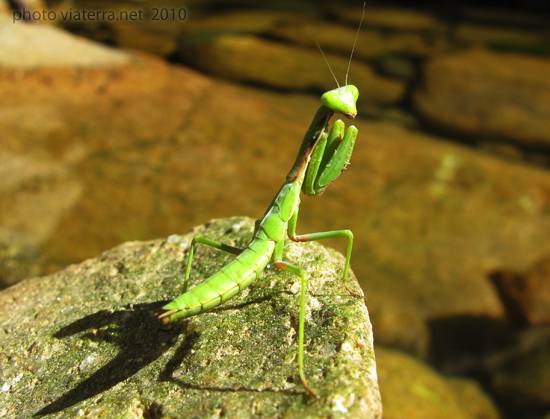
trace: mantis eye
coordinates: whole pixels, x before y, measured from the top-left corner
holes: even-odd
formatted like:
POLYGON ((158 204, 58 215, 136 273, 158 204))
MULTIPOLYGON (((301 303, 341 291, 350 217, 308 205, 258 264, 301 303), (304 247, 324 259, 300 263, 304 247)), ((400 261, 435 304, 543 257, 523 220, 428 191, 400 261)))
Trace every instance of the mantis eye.
POLYGON ((342 114, 349 118, 353 118, 357 115, 356 104, 359 94, 358 89, 352 85, 347 85, 324 93, 321 98, 323 105, 335 112, 342 114))

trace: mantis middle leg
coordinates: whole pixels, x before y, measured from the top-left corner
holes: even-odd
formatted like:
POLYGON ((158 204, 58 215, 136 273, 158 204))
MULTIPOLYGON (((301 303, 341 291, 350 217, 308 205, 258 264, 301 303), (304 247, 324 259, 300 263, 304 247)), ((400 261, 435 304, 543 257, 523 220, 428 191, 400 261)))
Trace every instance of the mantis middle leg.
POLYGON ((207 238, 203 236, 197 235, 192 240, 187 260, 187 264, 186 269, 183 287, 183 293, 187 292, 188 283, 190 275, 193 256, 194 256, 194 251, 197 243, 205 244, 220 250, 236 255, 242 253, 243 249, 238 248, 221 243, 207 238))
POLYGON ((348 245, 346 254, 346 258, 343 275, 343 279, 344 285, 349 294, 355 297, 365 299, 365 297, 352 291, 349 287, 347 282, 348 280, 348 273, 349 269, 354 236, 350 229, 312 233, 300 235, 296 235, 296 228, 299 210, 298 207, 289 221, 288 228, 288 235, 291 240, 297 242, 303 242, 316 241, 326 239, 342 237, 348 237, 348 245))

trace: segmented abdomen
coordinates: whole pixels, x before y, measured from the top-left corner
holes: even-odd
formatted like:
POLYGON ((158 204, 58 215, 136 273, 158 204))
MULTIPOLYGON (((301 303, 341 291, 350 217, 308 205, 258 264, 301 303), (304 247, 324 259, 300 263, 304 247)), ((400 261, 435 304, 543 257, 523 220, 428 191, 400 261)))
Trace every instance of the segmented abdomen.
POLYGON ((234 260, 203 282, 175 299, 170 303, 163 307, 163 310, 179 310, 169 317, 169 321, 174 321, 188 317, 213 308, 219 305, 235 295, 255 281, 267 265, 272 254, 275 245, 273 241, 256 237, 234 260))

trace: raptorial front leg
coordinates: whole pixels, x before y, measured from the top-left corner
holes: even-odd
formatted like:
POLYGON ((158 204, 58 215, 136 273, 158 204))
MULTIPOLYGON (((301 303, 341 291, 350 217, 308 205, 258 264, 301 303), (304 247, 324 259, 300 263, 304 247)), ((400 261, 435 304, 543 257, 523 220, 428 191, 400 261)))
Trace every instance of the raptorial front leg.
POLYGON ((342 172, 346 170, 350 162, 358 132, 356 126, 350 126, 346 131, 344 122, 338 119, 333 125, 329 133, 325 132, 317 144, 311 155, 311 158, 307 168, 302 188, 303 192, 308 195, 320 195, 335 181, 342 172))
POLYGON ((187 260, 187 264, 186 269, 183 287, 183 293, 187 292, 188 283, 191 269, 192 261, 194 254, 195 247, 197 243, 205 244, 215 248, 235 255, 239 255, 244 250, 238 248, 221 243, 207 238, 199 235, 197 235, 192 240, 187 260))

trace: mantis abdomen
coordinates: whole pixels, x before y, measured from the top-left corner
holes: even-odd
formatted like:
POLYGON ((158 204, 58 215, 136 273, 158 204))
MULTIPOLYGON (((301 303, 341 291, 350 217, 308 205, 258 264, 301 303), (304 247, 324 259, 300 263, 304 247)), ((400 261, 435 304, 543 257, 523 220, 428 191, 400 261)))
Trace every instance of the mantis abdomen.
POLYGON ((255 249, 264 248, 264 252, 260 253, 249 246, 235 259, 205 281, 183 294, 164 307, 165 310, 175 310, 170 316, 170 321, 176 321, 214 308, 237 294, 256 280, 265 268, 275 245, 274 241, 266 240, 255 240, 255 249))

